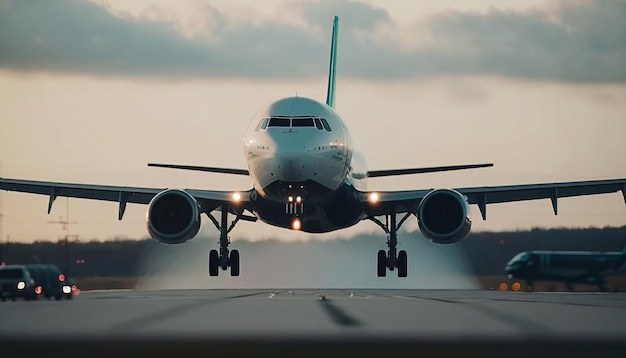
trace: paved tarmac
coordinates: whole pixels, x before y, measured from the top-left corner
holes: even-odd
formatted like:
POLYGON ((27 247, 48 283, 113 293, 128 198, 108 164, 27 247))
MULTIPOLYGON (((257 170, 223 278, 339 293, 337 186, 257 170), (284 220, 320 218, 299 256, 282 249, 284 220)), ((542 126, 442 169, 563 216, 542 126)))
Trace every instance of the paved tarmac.
POLYGON ((27 302, 21 301, 0 303, 0 358, 51 350, 61 356, 109 355, 186 354, 206 356, 219 353, 265 356, 287 355, 314 356, 345 353, 350 355, 381 356, 397 353, 455 356, 459 354, 501 357, 531 356, 626 356, 626 293, 575 293, 509 292, 482 290, 364 290, 274 289, 218 290, 195 289, 191 290, 123 290, 83 292, 72 300, 27 302))

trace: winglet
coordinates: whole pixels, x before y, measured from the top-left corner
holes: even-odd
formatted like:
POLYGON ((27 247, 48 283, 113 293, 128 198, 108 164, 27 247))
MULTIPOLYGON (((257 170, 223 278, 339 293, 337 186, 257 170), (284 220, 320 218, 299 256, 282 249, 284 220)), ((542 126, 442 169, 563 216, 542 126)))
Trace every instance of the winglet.
POLYGON ((330 106, 330 107, 334 107, 335 97, 335 80, 337 53, 338 22, 339 20, 338 16, 334 16, 333 25, 331 41, 330 56, 329 72, 327 94, 326 104, 330 106))

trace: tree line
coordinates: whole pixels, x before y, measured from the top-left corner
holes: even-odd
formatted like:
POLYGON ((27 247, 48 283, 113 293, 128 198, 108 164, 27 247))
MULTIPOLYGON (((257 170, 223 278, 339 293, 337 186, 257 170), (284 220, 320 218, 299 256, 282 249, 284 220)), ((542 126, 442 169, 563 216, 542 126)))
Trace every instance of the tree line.
MULTIPOLYGON (((136 240, 127 239, 121 240, 80 242, 74 241, 39 241, 31 243, 0 243, 0 262, 7 264, 50 263, 55 264, 71 275, 78 277, 129 277, 141 275, 141 264, 150 259, 153 252, 175 252, 188 243, 177 245, 165 245, 151 238, 136 240)), ((476 232, 455 245, 461 251, 475 275, 489 275, 502 274, 503 268, 510 259, 521 251, 544 250, 622 251, 626 243, 626 226, 615 227, 575 229, 561 228, 503 232, 476 232)), ((272 241, 272 247, 284 245, 291 250, 301 250, 303 256, 315 245, 315 255, 322 255, 326 251, 354 250, 361 245, 376 245, 385 250, 384 239, 380 234, 362 234, 351 238, 322 241, 312 239, 305 243, 272 241)), ((239 239, 233 241, 231 246, 245 252, 260 252, 268 242, 239 239)), ((408 233, 402 232, 399 240, 426 240, 417 232, 408 233)), ((207 241, 207 247, 198 250, 206 250, 217 247, 212 239, 199 237, 194 239, 207 241)), ((419 258, 418 252, 413 257, 419 258)), ((368 253, 374 249, 368 249, 368 253)))

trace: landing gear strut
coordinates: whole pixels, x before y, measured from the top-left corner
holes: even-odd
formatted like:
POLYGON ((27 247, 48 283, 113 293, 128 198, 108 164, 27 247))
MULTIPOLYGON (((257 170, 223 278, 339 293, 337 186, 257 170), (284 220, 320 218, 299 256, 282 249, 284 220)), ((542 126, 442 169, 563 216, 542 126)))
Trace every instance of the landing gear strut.
POLYGON ((239 214, 229 227, 228 224, 228 215, 229 211, 227 205, 223 205, 221 209, 221 222, 218 223, 216 219, 209 213, 206 214, 220 231, 219 250, 210 250, 208 258, 208 266, 209 276, 218 276, 219 268, 225 271, 230 267, 231 276, 239 276, 240 270, 240 256, 238 250, 229 251, 228 246, 230 242, 228 235, 240 218, 239 214))
POLYGON ((385 277, 387 270, 393 271, 397 268, 398 277, 407 277, 408 271, 408 264, 407 253, 403 250, 397 251, 397 231, 406 220, 412 213, 406 213, 399 223, 396 223, 396 212, 392 212, 386 215, 386 223, 384 224, 376 218, 371 217, 370 219, 381 227, 389 235, 387 241, 388 251, 382 250, 378 250, 377 261, 377 277, 385 277))

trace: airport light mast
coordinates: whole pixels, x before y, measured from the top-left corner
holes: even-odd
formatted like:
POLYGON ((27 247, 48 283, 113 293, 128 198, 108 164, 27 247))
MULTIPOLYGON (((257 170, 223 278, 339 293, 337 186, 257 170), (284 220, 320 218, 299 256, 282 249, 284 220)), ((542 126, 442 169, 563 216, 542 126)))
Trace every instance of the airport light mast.
MULTIPOLYGON (((66 218, 64 221, 62 216, 58 221, 49 221, 49 223, 54 223, 61 224, 62 228, 65 232, 65 236, 63 240, 65 263, 64 271, 67 277, 70 275, 70 271, 69 248, 69 240, 70 236, 69 231, 70 224, 75 223, 79 223, 75 221, 69 221, 69 196, 66 202, 66 218)), ((77 237, 77 234, 72 236, 77 237)))

